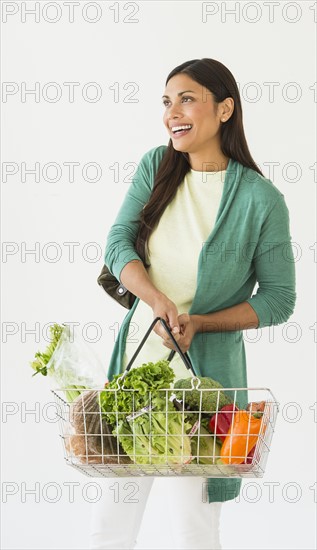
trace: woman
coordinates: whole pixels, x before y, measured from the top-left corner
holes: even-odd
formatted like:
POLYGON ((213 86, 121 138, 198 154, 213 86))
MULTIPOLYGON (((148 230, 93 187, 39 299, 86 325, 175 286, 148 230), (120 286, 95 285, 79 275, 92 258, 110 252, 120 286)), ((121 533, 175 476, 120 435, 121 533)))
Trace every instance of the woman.
MULTIPOLYGON (((243 130, 241 101, 234 77, 224 65, 212 58, 184 62, 168 75, 163 97, 164 111, 163 121, 170 137, 168 145, 152 148, 142 158, 135 176, 108 236, 104 261, 113 275, 137 297, 122 324, 111 358, 108 377, 123 371, 153 319, 158 316, 166 320, 183 352, 187 351, 197 375, 212 377, 226 387, 247 387, 245 352, 242 331, 248 328, 259 328, 286 322, 293 312, 295 303, 295 276, 287 207, 282 194, 261 172, 251 157, 243 130), (251 296, 257 282, 257 292, 251 296)), ((218 526, 221 503, 235 498, 240 493, 241 479, 209 479, 180 477, 175 480, 166 480, 166 504, 170 507, 174 540, 169 547, 209 549, 220 548, 218 526), (202 486, 208 486, 208 498, 202 498, 202 486)), ((138 502, 128 506, 113 504, 113 496, 107 492, 93 514, 91 548, 133 548, 153 478, 134 478, 138 488, 138 502)), ((160 323, 156 324, 133 366, 168 358, 173 344, 160 323)), ((178 377, 189 376, 177 352, 171 363, 178 377)))

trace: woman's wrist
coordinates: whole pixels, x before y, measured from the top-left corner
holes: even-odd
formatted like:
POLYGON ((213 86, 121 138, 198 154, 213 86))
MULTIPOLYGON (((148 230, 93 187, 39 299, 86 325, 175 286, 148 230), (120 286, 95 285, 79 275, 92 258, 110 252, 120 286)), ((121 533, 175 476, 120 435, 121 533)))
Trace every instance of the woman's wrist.
POLYGON ((202 324, 201 320, 201 316, 197 314, 191 314, 190 316, 193 328, 195 334, 202 331, 201 328, 202 324))
POLYGON ((166 295, 154 287, 153 286, 153 291, 152 291, 148 301, 148 305, 154 310, 156 307, 156 305, 161 303, 163 301, 161 300, 167 299, 166 295))

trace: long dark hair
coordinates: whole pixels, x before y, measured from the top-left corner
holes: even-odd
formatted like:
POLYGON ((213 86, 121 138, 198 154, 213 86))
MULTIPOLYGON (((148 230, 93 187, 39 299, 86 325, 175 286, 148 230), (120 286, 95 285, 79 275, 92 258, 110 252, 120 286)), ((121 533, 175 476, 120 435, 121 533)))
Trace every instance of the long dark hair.
MULTIPOLYGON (((263 175, 251 156, 244 133, 241 101, 239 91, 235 80, 228 68, 218 61, 208 58, 186 61, 172 70, 167 77, 165 86, 175 74, 184 73, 210 91, 215 103, 219 103, 228 97, 232 97, 234 101, 234 111, 228 120, 220 125, 220 138, 221 150, 224 155, 237 161, 246 167, 250 168, 263 175)), ((140 224, 135 246, 137 252, 141 258, 146 268, 151 267, 146 261, 146 248, 151 233, 157 224, 167 205, 171 202, 175 195, 178 187, 191 167, 188 154, 175 150, 170 139, 156 174, 152 193, 148 203, 144 207, 141 213, 140 224)))

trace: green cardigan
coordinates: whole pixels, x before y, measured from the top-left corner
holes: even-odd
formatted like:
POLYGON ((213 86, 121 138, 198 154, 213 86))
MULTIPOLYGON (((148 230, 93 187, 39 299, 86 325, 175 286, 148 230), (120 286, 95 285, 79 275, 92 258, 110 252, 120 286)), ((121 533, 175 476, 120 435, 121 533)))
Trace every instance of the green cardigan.
MULTIPOLYGON (((226 171, 223 192, 215 225, 208 238, 202 246, 198 261, 197 287, 189 314, 206 314, 247 301, 255 311, 259 320, 259 328, 286 322, 293 312, 296 298, 295 287, 295 269, 290 237, 288 210, 282 194, 270 180, 230 158, 226 171), (257 292, 252 296, 256 282, 258 286, 257 292)), ((149 200, 156 172, 167 146, 161 145, 146 152, 142 157, 122 205, 108 234, 104 260, 111 273, 120 281, 120 272, 129 261, 140 258, 134 248, 140 213, 145 203, 149 200)), ((227 388, 247 388, 246 358, 242 331, 219 332, 198 333, 194 336, 188 353, 197 375, 211 377, 227 388)), ((241 487, 241 478, 208 478, 209 502, 231 500, 239 494, 241 487)), ((138 297, 124 319, 114 346, 108 372, 109 381, 116 374, 120 372, 128 327, 139 299, 138 297)), ((243 407, 248 403, 247 391, 238 392, 238 406, 243 407)), ((172 301, 174 296, 168 296, 172 301)))

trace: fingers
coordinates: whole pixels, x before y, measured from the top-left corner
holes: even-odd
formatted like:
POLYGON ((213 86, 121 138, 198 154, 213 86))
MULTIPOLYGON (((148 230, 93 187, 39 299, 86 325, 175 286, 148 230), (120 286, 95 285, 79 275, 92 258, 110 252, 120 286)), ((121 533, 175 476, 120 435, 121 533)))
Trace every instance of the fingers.
MULTIPOLYGON (((176 305, 172 301, 165 297, 163 297, 159 302, 154 305, 153 310, 154 317, 160 317, 165 320, 166 323, 172 333, 176 341, 179 337, 181 330, 180 325, 178 319, 178 311, 176 305)), ((152 329, 165 341, 171 340, 169 334, 165 329, 165 328, 159 320, 152 329)))
POLYGON ((185 323, 189 321, 190 317, 191 316, 187 313, 183 313, 179 315, 178 318, 179 325, 182 325, 180 324, 185 323))
POLYGON ((167 314, 168 320, 168 324, 173 335, 178 334, 180 331, 180 327, 178 319, 178 314, 177 309, 175 312, 173 311, 167 314))
MULTIPOLYGON (((167 342, 168 341, 172 343, 172 340, 167 332, 160 322, 158 322, 155 326, 154 330, 163 340, 167 342)), ((176 341, 178 341, 181 335, 180 330, 176 327, 174 327, 171 331, 176 341)))
MULTIPOLYGON (((187 313, 183 313, 178 316, 178 326, 174 326, 174 327, 170 329, 176 341, 178 342, 180 338, 184 335, 186 326, 191 316, 187 313)), ((173 344, 172 340, 167 332, 160 322, 159 320, 155 326, 154 330, 163 340, 171 345, 171 349, 173 349, 173 344)), ((166 323, 171 326, 166 319, 166 323)))
MULTIPOLYGON (((164 316, 161 316, 165 321, 169 329, 172 333, 176 340, 180 332, 180 327, 178 321, 176 322, 171 320, 171 316, 169 316, 167 312, 164 316)), ((157 321, 155 325, 153 330, 159 335, 163 338, 165 339, 169 338, 169 335, 165 328, 162 324, 161 321, 157 321)), ((177 320, 177 315, 176 318, 177 320)))
MULTIPOLYGON (((187 313, 180 314, 175 317, 171 311, 166 310, 164 315, 159 312, 155 312, 156 316, 160 316, 165 319, 175 340, 178 344, 182 352, 185 353, 190 348, 190 343, 186 329, 190 320, 190 315, 187 313), (177 324, 175 321, 176 318, 177 324), (173 322, 175 323, 173 326, 173 322)), ((162 338, 162 345, 169 349, 177 351, 174 343, 168 332, 164 328, 160 321, 158 321, 155 326, 153 330, 162 338)))

